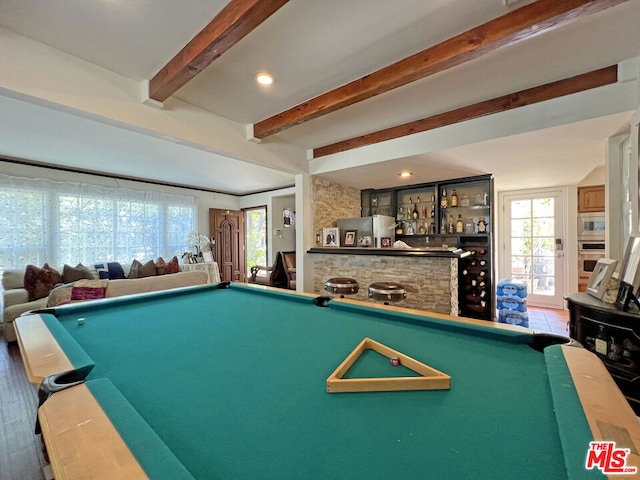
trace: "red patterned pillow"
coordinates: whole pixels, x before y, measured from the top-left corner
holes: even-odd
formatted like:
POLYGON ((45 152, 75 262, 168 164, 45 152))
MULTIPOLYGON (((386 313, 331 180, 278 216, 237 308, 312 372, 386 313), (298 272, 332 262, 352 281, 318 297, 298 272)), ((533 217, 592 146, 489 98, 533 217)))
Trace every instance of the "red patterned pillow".
POLYGON ((79 280, 73 285, 70 298, 71 302, 96 299, 105 298, 106 291, 108 280, 79 280))
POLYGON ((58 284, 62 283, 62 275, 46 263, 45 263, 42 268, 32 265, 27 265, 24 278, 24 288, 27 289, 29 301, 31 301, 46 297, 53 288, 58 284))
POLYGON ((174 256, 170 261, 165 264, 165 274, 171 274, 178 273, 180 272, 180 268, 179 263, 177 256, 174 256))

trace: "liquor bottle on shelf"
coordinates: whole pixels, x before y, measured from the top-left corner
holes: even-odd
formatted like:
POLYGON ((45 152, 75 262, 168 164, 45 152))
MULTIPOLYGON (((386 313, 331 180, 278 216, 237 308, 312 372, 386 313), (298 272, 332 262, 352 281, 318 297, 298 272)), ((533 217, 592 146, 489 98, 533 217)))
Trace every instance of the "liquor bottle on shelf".
POLYGON ((475 225, 472 217, 467 217, 465 221, 465 224, 464 229, 466 234, 473 234, 475 231, 475 225))
POLYGON ((406 224, 405 231, 406 229, 405 234, 408 235, 414 235, 415 232, 413 223, 411 222, 407 222, 406 224))
POLYGON ((446 234, 447 230, 446 218, 446 214, 444 213, 442 213, 440 229, 440 233, 442 234, 446 234))
POLYGON ((450 234, 456 233, 455 232, 455 226, 453 218, 453 215, 449 215, 448 232, 450 234))
POLYGON ((464 229, 464 223, 463 223, 461 214, 459 214, 458 217, 456 224, 456 233, 463 233, 464 229))
POLYGON ((433 218, 435 217, 435 204, 432 204, 431 206, 430 217, 433 218))
POLYGON ((404 220, 405 216, 404 212, 404 208, 403 207, 399 207, 398 211, 397 220, 404 220))
POLYGON ((440 204, 442 208, 447 208, 448 204, 448 199, 446 195, 446 191, 445 187, 443 187, 442 192, 441 201, 440 199, 440 204))
POLYGON ((595 338, 595 349, 596 353, 604 357, 607 357, 608 351, 608 340, 606 334, 604 325, 600 324, 598 327, 598 331, 595 338))
POLYGON ((451 207, 457 207, 458 203, 458 198, 455 189, 453 189, 451 196, 450 203, 451 207))
POLYGON ((420 198, 418 195, 416 202, 418 204, 420 204, 421 203, 420 198))
POLYGON ((436 227, 434 222, 432 220, 429 225, 429 233, 431 234, 435 234, 436 232, 436 227))
POLYGON ((421 211, 421 218, 426 218, 427 216, 427 210, 426 205, 423 205, 421 211))
POLYGON ((426 232, 426 229, 425 222, 421 220, 419 224, 418 233, 423 234, 427 233, 426 232))
POLYGON ((414 209, 413 207, 412 215, 413 219, 417 219, 419 218, 419 214, 417 206, 417 204, 414 204, 414 209))

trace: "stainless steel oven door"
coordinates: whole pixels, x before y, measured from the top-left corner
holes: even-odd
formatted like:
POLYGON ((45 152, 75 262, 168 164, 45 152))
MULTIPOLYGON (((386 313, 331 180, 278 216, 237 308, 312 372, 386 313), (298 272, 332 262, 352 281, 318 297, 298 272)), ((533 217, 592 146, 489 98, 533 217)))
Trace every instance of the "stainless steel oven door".
POLYGON ((585 291, 592 273, 593 273, 596 264, 599 259, 605 258, 604 250, 599 251, 597 250, 578 250, 578 281, 579 291, 585 291))

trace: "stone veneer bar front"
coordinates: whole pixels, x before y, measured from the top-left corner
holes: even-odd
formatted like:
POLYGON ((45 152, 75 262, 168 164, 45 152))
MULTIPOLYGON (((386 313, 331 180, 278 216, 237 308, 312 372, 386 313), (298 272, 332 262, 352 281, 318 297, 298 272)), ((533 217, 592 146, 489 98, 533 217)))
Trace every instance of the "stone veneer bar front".
POLYGON ((407 293, 407 299, 397 305, 415 309, 458 316, 458 259, 469 254, 457 249, 396 249, 374 248, 343 248, 319 247, 308 250, 314 266, 314 292, 327 295, 324 284, 329 278, 340 277, 352 278, 358 281, 360 288, 358 294, 348 296, 354 299, 368 301, 368 285, 378 282, 396 282, 405 286, 407 293))

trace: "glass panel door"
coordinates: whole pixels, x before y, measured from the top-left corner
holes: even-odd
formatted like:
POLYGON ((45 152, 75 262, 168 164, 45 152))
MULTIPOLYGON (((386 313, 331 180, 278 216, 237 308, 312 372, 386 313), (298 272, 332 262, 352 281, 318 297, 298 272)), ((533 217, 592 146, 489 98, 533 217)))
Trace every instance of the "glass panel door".
POLYGON ((267 212, 265 206, 246 209, 244 212, 245 216, 246 234, 245 244, 246 246, 246 266, 247 270, 246 274, 248 279, 250 276, 250 267, 257 265, 265 266, 270 265, 267 261, 267 212))
POLYGON ((506 219, 504 237, 506 278, 520 279, 527 282, 528 290, 527 304, 553 308, 563 308, 563 287, 564 283, 562 265, 563 255, 562 244, 562 191, 527 195, 508 195, 504 196, 506 219))

